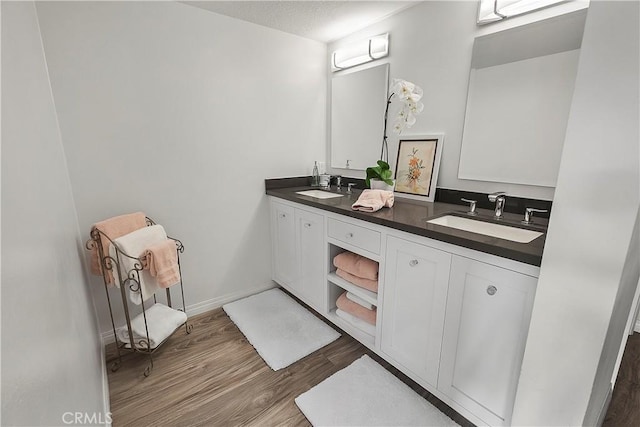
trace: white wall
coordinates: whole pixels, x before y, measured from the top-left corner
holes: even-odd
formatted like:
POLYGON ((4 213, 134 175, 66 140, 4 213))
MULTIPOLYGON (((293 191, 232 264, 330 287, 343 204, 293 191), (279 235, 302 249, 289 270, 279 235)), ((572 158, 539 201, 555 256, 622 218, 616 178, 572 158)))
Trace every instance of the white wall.
POLYGON ((574 95, 539 280, 531 324, 513 416, 513 425, 579 425, 593 423, 603 403, 604 391, 610 386, 612 354, 616 355, 622 339, 620 325, 626 323, 631 301, 616 305, 617 296, 632 295, 638 280, 638 238, 632 239, 639 206, 639 74, 639 2, 592 1, 588 13, 574 95), (601 398, 590 401, 592 393, 601 398))
MULTIPOLYGON (((328 53, 351 41, 386 32, 390 33, 390 55, 374 63, 390 62, 390 77, 405 79, 415 83, 423 88, 425 109, 417 118, 417 122, 412 128, 405 130, 401 136, 441 133, 445 134, 441 164, 437 187, 482 192, 505 191, 511 195, 549 200, 553 199, 554 188, 458 179, 458 171, 473 43, 475 37, 557 14, 570 12, 585 7, 585 2, 575 2, 482 27, 476 26, 478 1, 428 1, 406 10, 328 46, 328 53)), ((397 135, 389 131, 389 157, 394 168, 397 151, 397 135)), ((351 176, 364 177, 364 173, 333 168, 333 172, 351 176)), ((382 136, 379 141, 374 143, 378 153, 382 136)))
MULTIPOLYGON (((264 178, 309 175, 314 160, 325 160, 326 45, 175 2, 41 2, 37 6, 60 125, 83 237, 87 238, 91 223, 119 214, 141 210, 164 226, 171 236, 181 239, 186 249, 181 259, 187 305, 193 313, 272 285, 268 210, 264 188, 264 178)), ((92 279, 103 332, 111 329, 101 280, 92 279)))
POLYGON ((64 412, 81 412, 105 418, 106 386, 103 382, 102 348, 98 335, 95 312, 87 284, 86 271, 81 260, 82 247, 77 218, 62 146, 33 2, 2 2, 2 259, 2 425, 62 425, 64 412))

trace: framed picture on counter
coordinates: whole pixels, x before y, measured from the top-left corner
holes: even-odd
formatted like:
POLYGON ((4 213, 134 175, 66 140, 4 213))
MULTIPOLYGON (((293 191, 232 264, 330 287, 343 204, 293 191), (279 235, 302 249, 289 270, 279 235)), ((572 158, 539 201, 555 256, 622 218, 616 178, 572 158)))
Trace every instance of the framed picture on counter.
POLYGON ((435 198, 436 185, 438 174, 444 135, 431 135, 427 136, 412 136, 400 137, 395 172, 396 183, 395 192, 398 196, 433 202, 435 198))

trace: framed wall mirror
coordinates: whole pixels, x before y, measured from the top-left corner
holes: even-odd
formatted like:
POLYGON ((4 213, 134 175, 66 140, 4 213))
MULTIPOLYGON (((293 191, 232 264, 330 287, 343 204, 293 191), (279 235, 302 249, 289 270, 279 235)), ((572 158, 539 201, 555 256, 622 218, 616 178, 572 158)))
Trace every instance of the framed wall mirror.
POLYGON ((555 187, 571 103, 587 9, 476 38, 473 50, 458 177, 464 179, 550 187, 555 187))
POLYGON ((331 81, 331 167, 340 169, 363 170, 370 166, 375 164, 378 159, 383 136, 384 118, 389 78, 389 63, 351 72, 345 72, 335 75, 331 81))

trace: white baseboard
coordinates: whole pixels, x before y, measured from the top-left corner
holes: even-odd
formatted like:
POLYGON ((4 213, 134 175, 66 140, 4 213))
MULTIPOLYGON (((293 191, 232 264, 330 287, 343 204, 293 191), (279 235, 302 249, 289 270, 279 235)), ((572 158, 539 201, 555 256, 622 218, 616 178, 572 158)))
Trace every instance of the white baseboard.
MULTIPOLYGON (((277 286, 273 281, 272 283, 248 290, 240 291, 190 305, 186 307, 186 312, 189 317, 193 316, 216 309, 230 302, 273 288, 277 286)), ((116 341, 112 329, 101 333, 101 338, 103 347, 116 341)))
POLYGON ((634 330, 636 333, 640 333, 640 317, 635 323, 634 330))

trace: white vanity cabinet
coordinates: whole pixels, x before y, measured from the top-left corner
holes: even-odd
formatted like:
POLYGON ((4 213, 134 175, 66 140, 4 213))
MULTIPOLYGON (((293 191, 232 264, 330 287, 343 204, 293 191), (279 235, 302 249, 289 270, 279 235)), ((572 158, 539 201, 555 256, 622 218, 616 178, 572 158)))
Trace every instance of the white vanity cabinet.
POLYGON ((278 202, 271 199, 272 262, 272 278, 315 309, 322 312, 325 306, 324 297, 326 289, 325 274, 325 235, 324 216, 303 209, 295 208, 290 205, 278 202))
POLYGON ((395 237, 388 236, 386 248, 384 285, 382 313, 381 350, 388 356, 420 378, 435 387, 437 385, 442 336, 452 254, 443 251, 395 237))
POLYGON ((509 425, 526 341, 536 286, 537 278, 460 256, 454 256, 451 269, 438 388, 452 399, 478 416, 491 425, 509 425))
POLYGON ((322 315, 421 385, 438 398, 475 424, 496 426, 509 425, 526 341, 539 271, 538 267, 402 231, 271 196, 273 279, 322 315), (378 262, 380 268, 378 293, 367 291, 347 282, 335 274, 332 258, 345 249, 378 262), (336 300, 347 289, 378 308, 375 336, 352 325, 335 314, 336 300))

